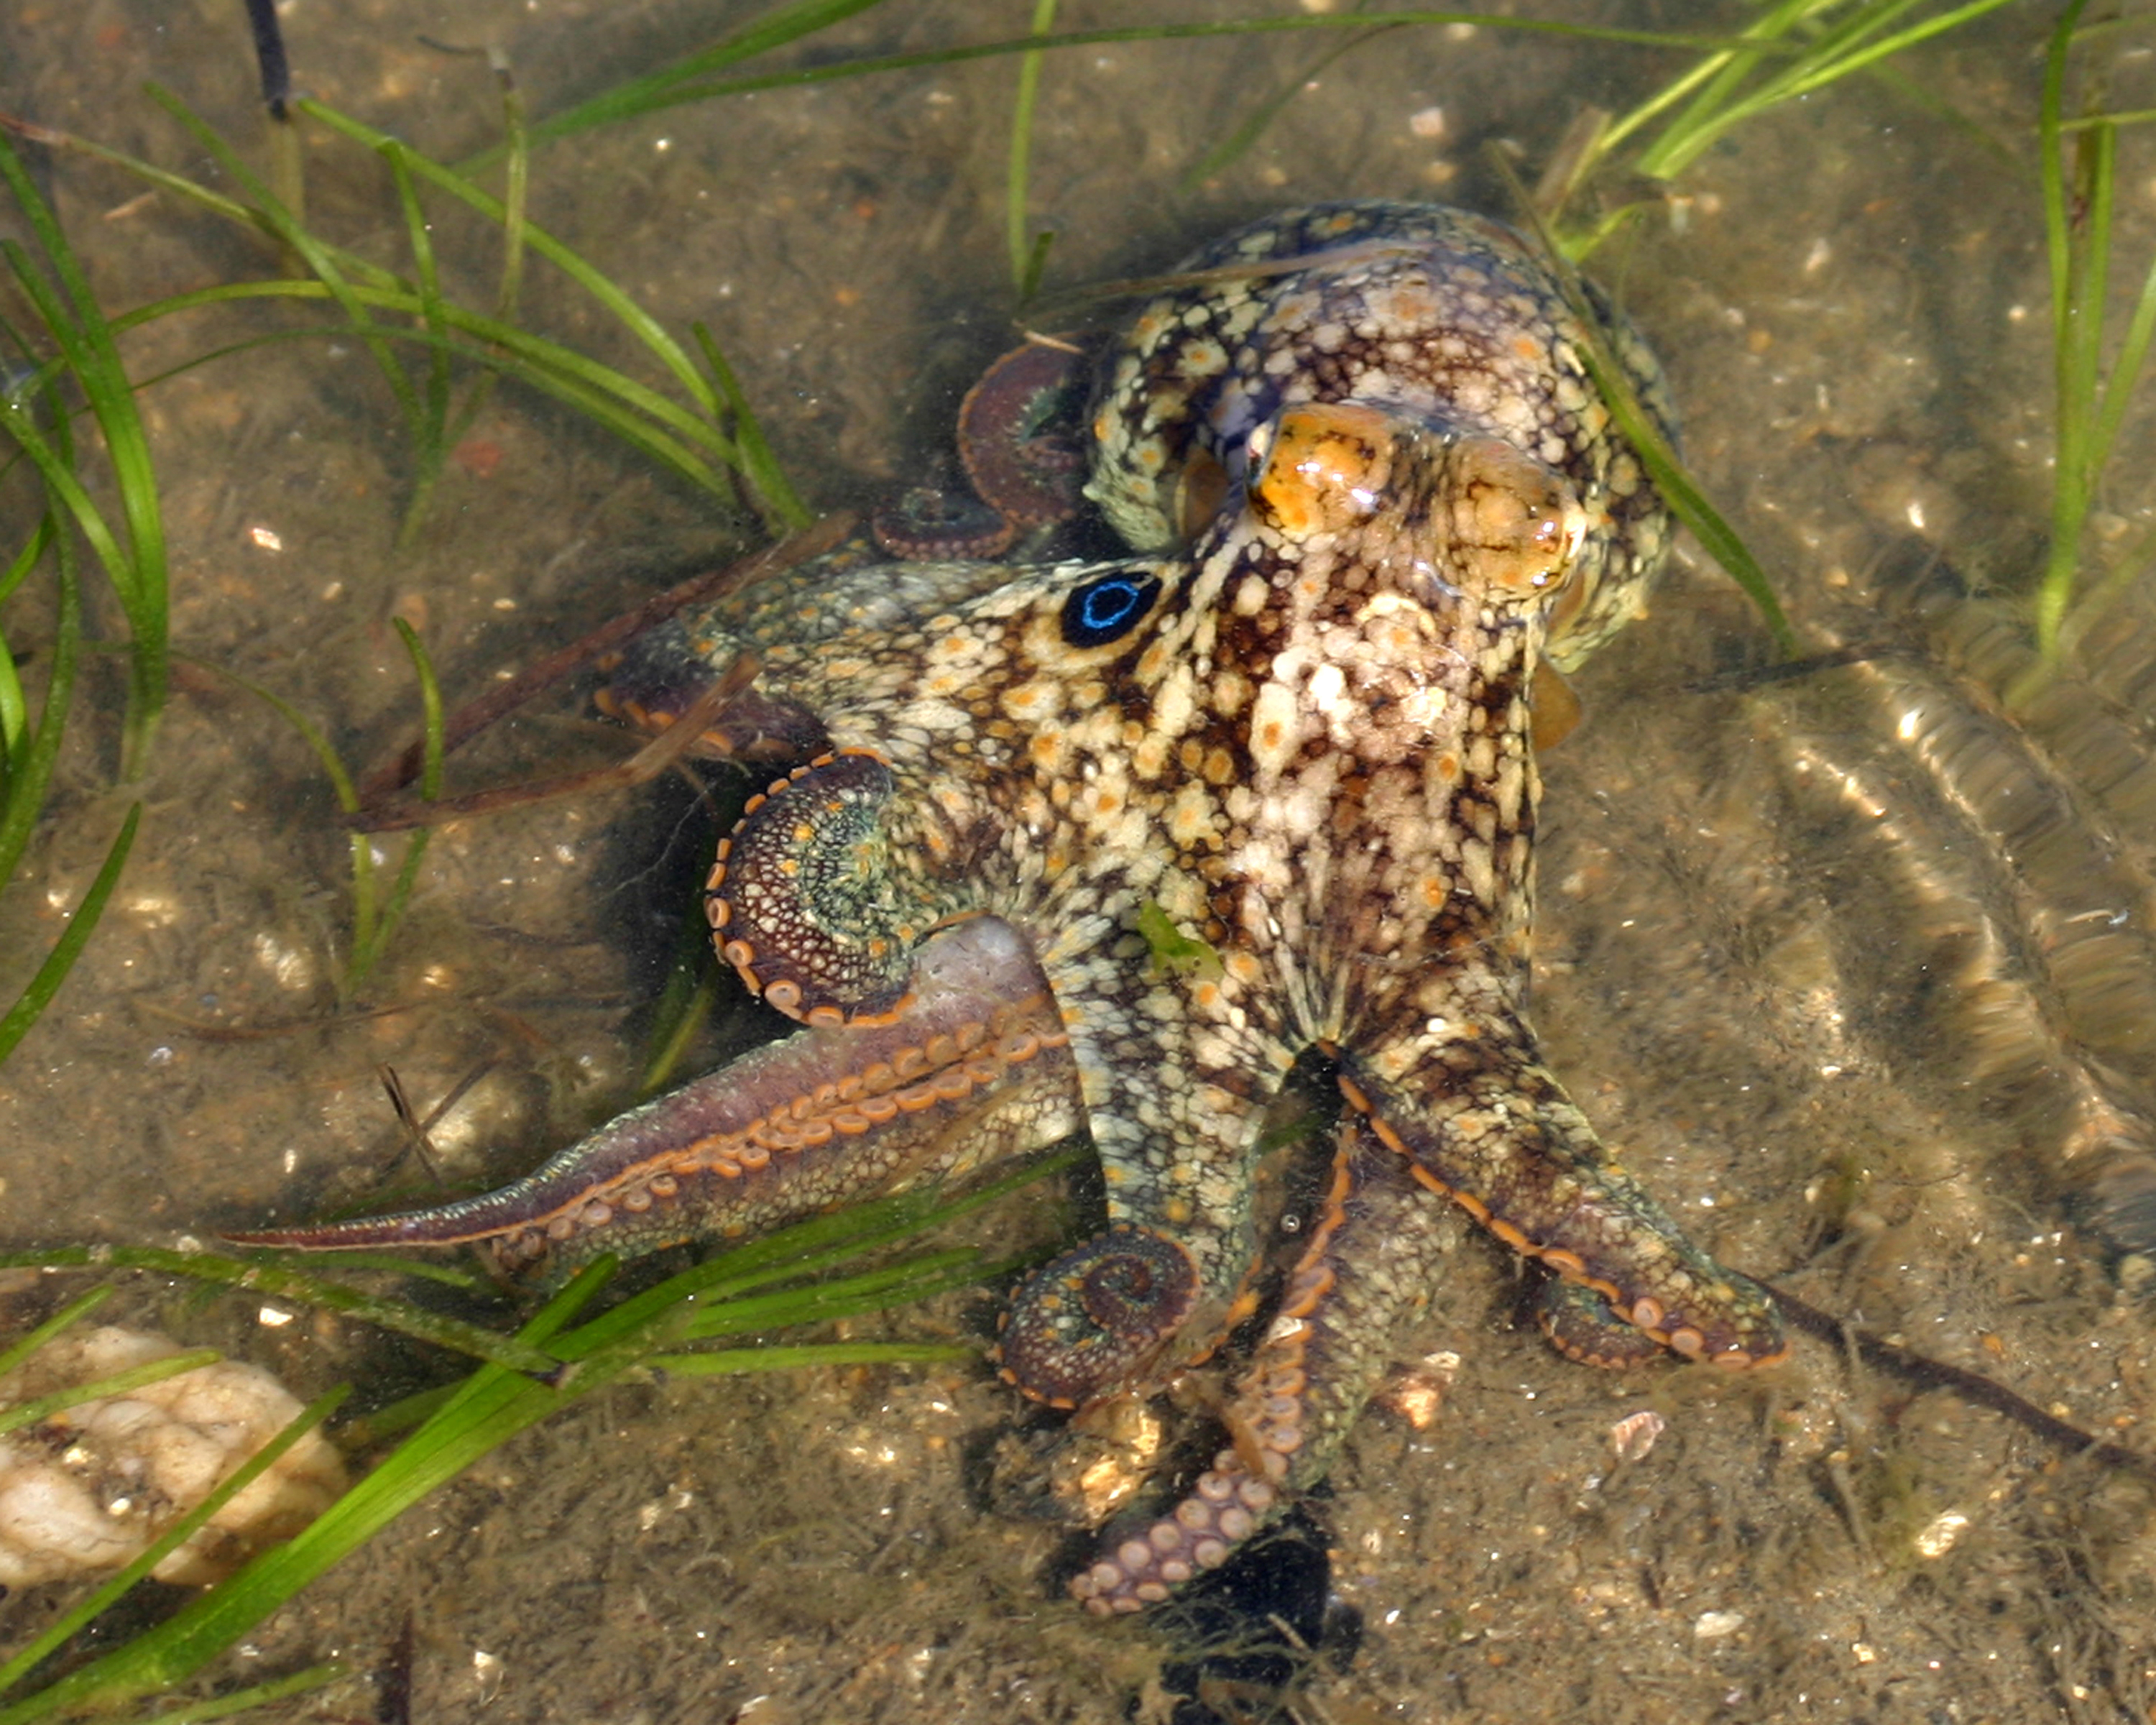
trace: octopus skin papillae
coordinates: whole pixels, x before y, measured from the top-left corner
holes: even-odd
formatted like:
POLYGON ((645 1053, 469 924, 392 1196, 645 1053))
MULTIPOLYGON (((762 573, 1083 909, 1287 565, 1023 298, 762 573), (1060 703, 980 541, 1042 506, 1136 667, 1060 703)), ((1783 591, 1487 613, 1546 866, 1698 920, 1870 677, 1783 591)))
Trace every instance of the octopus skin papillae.
MULTIPOLYGON (((511 1272, 544 1281, 597 1254, 743 1235, 858 1197, 943 1182, 1086 1131, 1105 1175, 1106 1227, 1028 1276, 1012 1296, 996 1358, 1019 1392, 1062 1408, 1152 1391, 1257 1313, 1254 1189, 1261 1117, 1297 1059, 1317 1059, 1341 1099, 1325 1194, 1223 1417, 1232 1440, 1167 1513, 1107 1538, 1071 1590, 1095 1612, 1137 1611, 1210 1568, 1324 1473, 1440 1275, 1445 1199, 1547 1271, 1543 1326, 1568 1354, 1615 1367, 1667 1351, 1729 1368, 1775 1361, 1785 1346, 1769 1296, 1697 1247, 1609 1151, 1540 1060, 1525 1013, 1537 778, 1530 704, 1550 667, 1569 669, 1633 616, 1668 547, 1668 514, 1589 381, 1580 325, 1548 269, 1502 224, 1437 207, 1362 203, 1293 211, 1235 232, 1198 254, 1106 353, 1091 413, 1091 497, 1134 554, 1109 563, 903 562, 790 569, 647 635, 614 678, 613 709, 660 723, 730 673, 739 687, 703 742, 766 776, 710 875, 707 910, 723 957, 799 1029, 613 1122, 495 1194, 380 1219, 235 1237, 322 1248, 478 1243, 511 1272), (1162 964, 1145 930, 1164 920, 1207 962, 1162 964)), ((1652 356, 1616 319, 1603 332, 1650 412, 1669 413, 1652 356)))

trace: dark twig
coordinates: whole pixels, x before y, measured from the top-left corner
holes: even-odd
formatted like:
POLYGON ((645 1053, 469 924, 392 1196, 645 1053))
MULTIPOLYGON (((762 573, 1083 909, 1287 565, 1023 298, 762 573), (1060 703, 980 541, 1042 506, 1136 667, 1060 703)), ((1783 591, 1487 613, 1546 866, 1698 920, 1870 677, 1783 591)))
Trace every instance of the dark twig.
POLYGON ((274 0, 245 0, 257 61, 264 101, 273 120, 286 121, 291 91, 289 63, 274 0))
POLYGON ((1794 1327, 1837 1348, 1851 1348, 1865 1364, 1921 1390, 1948 1390, 1968 1402, 1996 1411, 2059 1450, 2156 1480, 2156 1455, 2103 1440, 2056 1417, 1990 1378, 1915 1353, 1865 1332, 1774 1286, 1767 1290, 1794 1327))
POLYGON ((394 1068, 386 1062, 377 1064, 376 1071, 405 1137, 408 1149, 416 1155, 429 1178, 438 1186, 442 1183, 426 1126, 421 1122, 394 1068))

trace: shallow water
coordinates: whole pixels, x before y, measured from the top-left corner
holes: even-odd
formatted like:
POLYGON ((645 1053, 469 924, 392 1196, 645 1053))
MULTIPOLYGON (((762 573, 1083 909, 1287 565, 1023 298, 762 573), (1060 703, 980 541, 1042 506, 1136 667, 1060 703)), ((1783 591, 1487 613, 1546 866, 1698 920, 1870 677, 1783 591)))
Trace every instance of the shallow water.
MULTIPOLYGON (((1909 651, 1789 684, 1728 678, 1769 656, 1746 602, 1699 557, 1681 558, 1654 610, 1578 679, 1589 723, 1548 761, 1538 1017, 1553 1065, 1632 1165, 1719 1256, 2103 1431, 2141 1442, 2156 1369, 2151 1323, 2061 1206, 2086 1183, 2059 1060, 2093 1050, 2132 1096, 2152 1064, 2142 927, 2156 814, 2136 790, 2143 612, 2106 629, 2092 696, 2131 757, 2098 777, 2064 720, 2032 733, 2041 781, 1942 758, 1988 718, 1981 608, 1911 608, 1935 555, 1968 587, 2017 592, 2041 551, 2049 389, 2041 226, 2033 182, 1961 130, 1884 87, 1853 84, 1749 126, 1687 175, 1686 202, 1598 265, 1668 360, 1692 459, 1817 639, 1909 651), (2027 784, 2063 785, 2061 816, 2009 861, 1987 844, 2027 784)), ((2107 1720, 2149 1717, 2156 1613, 2146 1496, 1941 1394, 1917 1395, 1808 1345, 1787 1372, 1736 1384, 1669 1367, 1609 1378, 1564 1363, 1517 1322, 1512 1264, 1471 1236, 1400 1358, 1460 1356, 1434 1424, 1372 1412, 1317 1509, 1361 1646, 1313 1668, 1291 1700, 1301 1718, 2107 1720), (1669 1421, 1650 1455, 1614 1466, 1610 1427, 1648 1408, 1669 1421), (1917 1541, 1950 1512, 1967 1524, 1940 1556, 1917 1541)), ((446 829, 367 1013, 337 1009, 348 877, 326 785, 303 745, 251 700, 196 676, 170 708, 127 880, 61 1004, 0 1075, 0 1224, 13 1239, 149 1240, 320 1207, 369 1191, 400 1147, 374 1069, 390 1063, 422 1109, 482 1071, 433 1134, 453 1179, 516 1172, 627 1096, 710 823, 665 786, 555 804, 446 829)), ((234 1669, 260 1676, 336 1652, 369 1670, 416 1614, 413 1717, 437 1720, 1091 1720, 1167 1716, 1156 1638, 1083 1619, 1051 1584, 1061 1536, 982 1507, 980 1457, 1016 1409, 972 1369, 616 1388, 488 1460, 266 1625, 234 1669)), ((354 761, 377 760, 413 730, 417 709, 391 616, 423 629, 454 699, 736 546, 739 531, 560 412, 503 391, 450 467, 415 547, 394 548, 409 470, 391 400, 347 339, 261 348, 177 377, 146 397, 174 550, 176 641, 304 705, 354 761)), ((937 448, 968 375, 1009 338, 1002 184, 1012 61, 710 103, 555 146, 535 163, 533 213, 677 329, 707 318, 811 501, 835 507, 937 448)), ((1538 164, 1582 103, 1637 100, 1670 67, 1653 54, 1484 32, 1391 33, 1317 75, 1251 155, 1191 190, 1178 177, 1246 111, 1321 52, 1310 38, 1074 51, 1046 67, 1033 185, 1060 283, 1142 272, 1264 208, 1337 196, 1435 196, 1502 210, 1481 150, 1502 137, 1538 164)), ((284 13, 302 87, 449 160, 490 142, 496 121, 484 69, 418 41, 500 42, 541 114, 711 37, 709 7, 295 3, 284 13)), ((203 157, 136 89, 155 76, 245 143, 257 138, 244 34, 225 7, 107 3, 0 18, 0 104, 195 172, 203 157)), ((54 166, 63 216, 112 306, 264 270, 251 244, 101 167, 54 166)), ((386 1396, 419 1372, 368 1331, 144 1286, 132 1315, 242 1351, 306 1392, 352 1373, 386 1396)), ((117 825, 110 706, 77 729, 54 820, 0 913, 0 939, 49 943, 117 825)), ((2013 16, 1912 69, 2028 162, 2043 21, 2013 16)), ((388 259, 399 243, 386 177, 346 145, 310 136, 311 213, 325 231, 388 259)), ((616 752, 568 691, 459 762, 467 786, 616 752)), ((282 321, 249 312, 146 331, 129 352, 138 376, 282 321)), ((530 321, 619 361, 620 338, 535 265, 530 321)), ((835 39, 876 52, 934 42, 942 8, 871 13, 835 39)), ((2131 424, 2108 511, 2127 533, 2148 513, 2146 428, 2131 424)), ((485 236, 445 219, 435 238, 474 303, 492 293, 485 236)), ((2148 162, 2123 175, 2123 254, 2156 243, 2148 162)), ((892 1332, 972 1332, 986 1305, 955 1301, 892 1332)), ((968 33, 1014 33, 1025 8, 980 7, 968 33)), ((365 1715, 357 1685, 290 1717, 365 1715)), ((8 1602, 10 1640, 54 1603, 8 1602)), ((701 1060, 753 1022, 730 1009, 701 1060)))

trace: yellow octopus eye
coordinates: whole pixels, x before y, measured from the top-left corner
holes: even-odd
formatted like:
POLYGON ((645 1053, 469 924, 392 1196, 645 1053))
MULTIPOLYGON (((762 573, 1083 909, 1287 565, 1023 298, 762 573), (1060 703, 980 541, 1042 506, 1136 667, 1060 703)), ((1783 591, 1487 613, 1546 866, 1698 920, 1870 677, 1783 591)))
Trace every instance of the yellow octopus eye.
POLYGON ((1571 486, 1561 475, 1501 439, 1464 437, 1448 449, 1451 554, 1455 578, 1464 589, 1492 599, 1531 600, 1553 597, 1570 573, 1586 535, 1586 520, 1571 486))
POLYGON ((1256 439, 1251 444, 1255 467, 1250 488, 1251 501, 1264 519, 1291 539, 1301 540, 1320 532, 1353 527, 1374 515, 1384 498, 1399 423, 1376 409, 1349 404, 1312 403, 1285 412, 1261 456, 1256 439))

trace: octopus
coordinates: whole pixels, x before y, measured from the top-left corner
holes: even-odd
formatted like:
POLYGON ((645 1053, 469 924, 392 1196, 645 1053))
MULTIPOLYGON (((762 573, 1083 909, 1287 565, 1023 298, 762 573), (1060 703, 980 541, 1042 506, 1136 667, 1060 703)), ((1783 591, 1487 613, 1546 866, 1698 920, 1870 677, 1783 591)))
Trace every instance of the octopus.
MULTIPOLYGON (((786 572, 648 635, 615 675, 613 709, 656 721, 724 688, 703 747, 767 775, 711 870, 706 902, 720 953, 793 1032, 616 1120, 497 1193, 387 1218, 236 1237, 317 1248, 475 1243, 513 1275, 552 1277, 593 1255, 742 1235, 860 1196, 954 1179, 1085 1132, 1098 1151, 1106 1225, 1029 1275, 1009 1297, 994 1363, 1022 1395, 1077 1410, 1147 1394, 1224 1346, 1247 1349, 1222 1419, 1228 1442, 1165 1512, 1110 1533, 1070 1589, 1094 1613, 1137 1612, 1213 1568, 1324 1475, 1442 1273, 1448 1215, 1459 1210, 1538 1268, 1541 1327, 1568 1356, 1613 1368, 1669 1353, 1736 1371, 1778 1360, 1786 1346, 1771 1296, 1697 1245, 1608 1148, 1543 1062, 1527 1015, 1537 693, 1633 616, 1667 548, 1669 516, 1589 380, 1585 332, 1558 281, 1510 229, 1459 211, 1388 203, 1305 208, 1240 229, 1194 257, 1105 354, 1090 416, 1090 497, 1135 552, 1109 562, 915 562, 786 572), (1282 1275, 1266 1276, 1255 1195, 1266 1109, 1298 1063, 1337 1096, 1321 1199, 1282 1275)), ((1659 372, 1639 337, 1613 317, 1602 334, 1651 411, 1668 415, 1659 372)))

